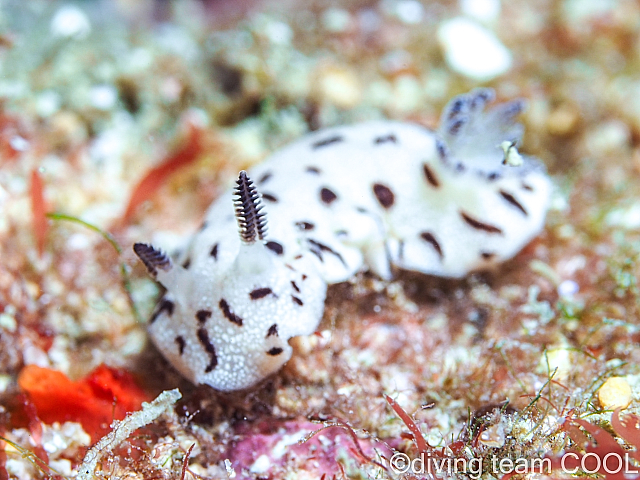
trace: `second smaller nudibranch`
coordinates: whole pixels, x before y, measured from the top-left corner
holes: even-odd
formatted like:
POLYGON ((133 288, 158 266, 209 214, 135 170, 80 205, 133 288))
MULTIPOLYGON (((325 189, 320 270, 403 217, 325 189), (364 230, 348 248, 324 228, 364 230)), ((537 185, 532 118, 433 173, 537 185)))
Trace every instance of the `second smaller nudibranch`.
POLYGON ((291 357, 292 349, 288 342, 291 337, 313 333, 322 317, 327 284, 317 275, 309 274, 313 269, 306 258, 293 259, 292 263, 286 263, 267 244, 267 217, 260 197, 245 171, 241 171, 237 181, 234 204, 239 233, 236 242, 227 242, 224 256, 219 247, 209 252, 211 267, 201 264, 201 268, 186 268, 174 262, 165 254, 149 245, 139 243, 134 245, 134 250, 153 277, 167 289, 150 321, 149 330, 155 345, 181 373, 196 384, 204 383, 223 391, 247 388, 280 369, 291 357))

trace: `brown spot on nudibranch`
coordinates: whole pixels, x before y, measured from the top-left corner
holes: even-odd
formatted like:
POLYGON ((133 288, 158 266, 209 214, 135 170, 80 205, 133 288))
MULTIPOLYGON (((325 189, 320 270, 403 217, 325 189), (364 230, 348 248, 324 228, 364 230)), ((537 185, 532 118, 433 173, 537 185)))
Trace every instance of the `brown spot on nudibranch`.
POLYGON ((426 163, 424 163, 423 166, 423 172, 426 179, 429 184, 435 188, 437 188, 441 185, 436 175, 426 163))
POLYGON ((391 189, 384 185, 379 183, 375 183, 372 188, 375 196, 378 201, 382 207, 387 209, 393 206, 395 200, 395 196, 391 189))
POLYGON ((162 299, 159 304, 155 311, 151 317, 149 323, 151 324, 155 322, 160 315, 164 312, 166 312, 168 316, 172 316, 175 306, 174 302, 166 299, 162 299))
POLYGON ((522 213, 526 216, 528 216, 528 213, 524 207, 514 196, 507 192, 502 190, 500 190, 500 194, 503 199, 516 208, 522 213))
POLYGON ((219 307, 225 317, 230 321, 235 324, 239 326, 243 326, 243 319, 234 313, 225 299, 221 299, 219 303, 219 307))
POLYGON ((251 291, 249 295, 252 300, 257 300, 265 297, 273 293, 272 289, 268 287, 261 287, 263 288, 258 288, 251 291))
POLYGON ((264 183, 272 177, 272 173, 271 172, 267 172, 261 176, 258 181, 259 184, 263 184, 264 183))
POLYGON ((332 144, 337 143, 344 141, 343 137, 339 135, 334 135, 336 136, 329 137, 325 139, 317 141, 312 144, 312 149, 316 149, 328 146, 332 144))
POLYGON ((344 266, 348 266, 347 265, 342 256, 339 252, 337 252, 330 247, 315 240, 311 239, 306 239, 312 248, 309 250, 316 255, 321 261, 323 260, 322 256, 322 252, 326 252, 331 254, 337 257, 344 266))
POLYGON ((299 228, 300 230, 305 231, 313 230, 316 226, 314 224, 306 221, 297 221, 299 222, 295 222, 295 226, 299 228))
POLYGON ((321 262, 325 262, 324 261, 322 253, 319 250, 315 249, 310 249, 310 252, 316 256, 321 262))
POLYGON ((277 324, 274 324, 269 327, 266 337, 273 336, 278 336, 278 331, 277 324))
POLYGON ((338 198, 336 194, 331 190, 329 188, 323 187, 320 192, 320 197, 321 201, 327 205, 329 205, 333 202, 338 198))
POLYGON ((195 316, 199 323, 203 325, 212 316, 212 312, 208 310, 198 310, 195 316))
POLYGON ((304 305, 303 301, 299 298, 295 296, 292 295, 291 297, 292 299, 297 305, 302 306, 304 305))
POLYGON ((443 252, 441 246, 432 233, 428 232, 423 232, 419 235, 423 240, 429 243, 433 248, 441 259, 444 257, 443 252))
POLYGON ((179 335, 175 337, 175 341, 178 346, 178 350, 180 355, 181 355, 185 352, 184 351, 186 344, 184 337, 183 337, 179 335))
POLYGON ((215 369, 218 363, 215 347, 211 342, 206 328, 202 327, 197 330, 197 336, 200 342, 210 356, 210 361, 205 370, 206 373, 210 372, 215 369))
POLYGON ((278 255, 283 255, 284 250, 283 246, 279 243, 274 241, 267 241, 265 245, 268 249, 272 251, 278 255))
POLYGON ((216 244, 214 244, 210 251, 210 256, 211 256, 216 260, 217 260, 219 245, 217 242, 216 244))
POLYGON ((266 353, 271 356, 276 356, 282 353, 283 351, 283 349, 279 347, 274 347, 269 350, 266 353))
POLYGON ((310 174, 318 175, 321 173, 320 169, 314 166, 309 166, 304 170, 308 173, 312 173, 310 174))
POLYGON ((475 219, 464 212, 460 210, 460 215, 466 223, 474 229, 484 231, 491 234, 498 234, 502 235, 503 233, 501 229, 493 225, 481 222, 475 219))
POLYGON ((273 203, 277 203, 278 201, 277 197, 269 193, 262 193, 262 197, 263 199, 273 203))
POLYGON ((296 292, 300 293, 300 290, 295 281, 292 280, 291 283, 292 286, 296 292))
POLYGON ((387 134, 389 135, 376 137, 374 140, 374 144, 379 145, 379 144, 390 143, 397 143, 397 137, 393 134, 387 134))
POLYGON ((485 260, 489 260, 493 258, 496 254, 492 252, 481 252, 481 257, 485 260))

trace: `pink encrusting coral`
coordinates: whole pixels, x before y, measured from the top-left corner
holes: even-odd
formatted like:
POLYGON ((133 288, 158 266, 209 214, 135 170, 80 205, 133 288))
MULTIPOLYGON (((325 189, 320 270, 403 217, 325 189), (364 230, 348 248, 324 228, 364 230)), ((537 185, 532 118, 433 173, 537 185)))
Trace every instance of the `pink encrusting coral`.
POLYGON ((227 448, 225 455, 229 460, 238 480, 252 479, 257 476, 282 477, 302 469, 312 478, 328 478, 345 476, 351 471, 377 471, 391 455, 391 449, 383 443, 369 438, 358 438, 350 427, 341 423, 325 425, 321 423, 313 423, 303 419, 284 421, 272 419, 253 423, 242 424, 236 429, 235 438, 227 448))

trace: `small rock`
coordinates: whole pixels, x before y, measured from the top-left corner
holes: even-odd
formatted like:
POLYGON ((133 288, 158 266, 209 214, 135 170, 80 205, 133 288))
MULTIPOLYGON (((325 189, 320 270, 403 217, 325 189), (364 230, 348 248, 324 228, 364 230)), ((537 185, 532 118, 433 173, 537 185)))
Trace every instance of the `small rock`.
POLYGON ((11 375, 5 374, 0 374, 0 393, 5 393, 10 385, 11 385, 12 379, 11 375))
POLYGON ((563 136, 568 135, 574 132, 579 120, 579 114, 576 109, 568 105, 561 105, 550 113, 547 119, 546 124, 547 129, 550 134, 558 136, 563 136))
POLYGON ((557 289, 558 295, 562 298, 571 298, 579 292, 579 287, 578 283, 572 280, 565 280, 560 283, 557 289))
POLYGON ((592 155, 606 155, 622 149, 628 146, 631 140, 631 133, 629 127, 623 122, 619 120, 612 120, 604 122, 593 128, 586 133, 586 142, 587 148, 592 155))
POLYGON ((265 27, 264 32, 271 43, 278 45, 284 45, 282 46, 290 45, 294 35, 294 33, 290 26, 287 23, 279 21, 270 21, 265 27))
POLYGON ((13 316, 5 313, 1 313, 0 316, 0 329, 5 330, 9 332, 14 332, 17 327, 17 322, 13 316))
POLYGON ((160 90, 161 97, 169 103, 173 103, 178 101, 183 93, 185 87, 179 79, 174 76, 167 76, 160 84, 160 90))
POLYGON ((393 82, 393 95, 392 108, 404 114, 418 110, 421 104, 423 93, 421 86, 415 77, 411 75, 401 75, 393 82))
POLYGON ((48 117, 52 115, 57 112, 60 108, 62 101, 60 94, 52 90, 46 90, 37 95, 35 99, 35 106, 37 114, 42 117, 48 117))
POLYGON ((64 5, 57 10, 52 19, 50 25, 50 32, 55 37, 77 38, 79 39, 84 38, 91 32, 91 25, 89 20, 85 13, 79 8, 73 5, 64 5))
POLYGON ((619 8, 618 2, 611 0, 564 0, 561 4, 562 8, 563 20, 574 27, 581 30, 587 30, 594 20, 605 18, 612 15, 616 8, 619 8))
POLYGON ((598 396, 600 404, 603 408, 610 410, 618 408, 624 409, 624 408, 628 407, 632 399, 632 393, 630 385, 624 377, 610 377, 600 388, 598 392, 598 396))
POLYGON ((89 94, 90 96, 90 102, 93 107, 102 110, 109 110, 115 105, 118 95, 114 86, 110 85, 97 85, 92 87, 89 94))
POLYGON ((79 116, 70 111, 61 110, 52 115, 47 121, 48 131, 47 138, 53 148, 58 148, 63 149, 73 145, 78 145, 86 140, 88 134, 86 127, 79 116))
POLYGON ((380 69, 386 74, 393 75, 408 71, 414 66, 411 54, 402 49, 396 49, 385 54, 379 61, 380 69))
POLYGON ((16 151, 20 152, 28 150, 29 146, 29 142, 26 139, 19 135, 14 135, 16 136, 11 137, 9 143, 12 149, 16 151))
POLYGON ((550 348, 542 358, 538 371, 539 373, 548 372, 553 375, 554 380, 562 382, 569 378, 572 372, 573 358, 573 354, 572 349, 564 346, 559 346, 554 348, 550 348))
POLYGON ((460 0, 459 3, 461 11, 466 15, 482 22, 489 23, 496 21, 500 15, 501 7, 500 0, 460 0))
POLYGON ((424 6, 419 2, 415 0, 400 0, 395 7, 395 13, 401 21, 407 24, 417 24, 422 21, 424 14, 424 6))
POLYGON ((631 230, 640 228, 640 203, 637 202, 630 205, 617 207, 613 209, 606 215, 605 219, 606 225, 611 226, 620 227, 631 230))
POLYGON ((479 438, 479 442, 488 447, 493 448, 500 448, 505 444, 505 439, 504 428, 502 424, 497 424, 489 427, 484 430, 481 434, 479 438))
POLYGON ((377 31, 380 27, 382 25, 382 21, 377 11, 372 8, 365 8, 358 11, 356 15, 357 17, 357 22, 360 29, 364 34, 370 34, 377 31))
POLYGON ((250 472, 256 474, 262 474, 267 472, 271 468, 272 464, 270 458, 266 455, 262 453, 256 460, 250 468, 250 472))
POLYGON ((450 68, 458 73, 478 81, 487 81, 505 73, 512 67, 512 54, 491 31, 472 20, 461 17, 453 19, 443 22, 438 30, 438 39, 444 51, 445 59, 450 68))
POLYGON ((330 8, 325 10, 322 16, 322 25, 327 31, 337 33, 346 31, 351 23, 351 17, 349 12, 340 8, 330 8))
POLYGON ((315 83, 316 95, 321 102, 326 102, 334 105, 340 108, 348 109, 357 106, 361 99, 362 93, 362 88, 358 78, 352 70, 344 67, 334 66, 322 68, 318 75, 317 82, 315 83))

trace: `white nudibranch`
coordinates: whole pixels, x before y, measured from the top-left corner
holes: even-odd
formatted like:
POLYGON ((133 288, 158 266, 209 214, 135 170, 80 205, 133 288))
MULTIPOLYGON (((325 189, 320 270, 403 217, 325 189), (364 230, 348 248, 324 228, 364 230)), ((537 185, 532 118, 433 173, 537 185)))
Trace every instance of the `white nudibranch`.
POLYGON ((241 171, 235 189, 221 196, 208 210, 203 226, 191 239, 188 247, 175 260, 149 245, 136 243, 134 250, 153 277, 167 289, 150 319, 149 332, 158 349, 187 379, 224 391, 248 388, 281 368, 291 357, 290 337, 314 333, 322 317, 327 285, 344 281, 366 268, 386 280, 398 268, 446 277, 459 277, 513 257, 543 228, 552 185, 540 161, 516 152, 523 128, 514 119, 523 110, 523 102, 518 100, 485 109, 495 96, 491 89, 478 89, 452 99, 445 109, 437 133, 407 122, 380 121, 326 129, 310 134, 280 150, 248 173, 241 171), (508 155, 522 163, 516 168, 504 161, 508 155))

